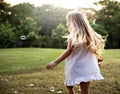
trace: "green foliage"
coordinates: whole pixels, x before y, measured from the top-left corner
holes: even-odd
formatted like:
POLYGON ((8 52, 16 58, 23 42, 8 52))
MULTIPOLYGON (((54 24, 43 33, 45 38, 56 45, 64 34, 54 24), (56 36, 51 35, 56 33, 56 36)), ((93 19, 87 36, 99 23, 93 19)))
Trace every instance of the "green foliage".
MULTIPOLYGON (((39 7, 35 7, 31 4, 27 3, 21 3, 17 5, 11 6, 3 0, 1 0, 0 3, 0 23, 3 23, 1 24, 6 25, 5 22, 6 22, 10 23, 12 28, 12 32, 14 32, 14 36, 12 40, 14 42, 10 42, 7 44, 12 45, 10 47, 20 47, 20 46, 25 47, 33 46, 38 47, 54 47, 59 48, 57 47, 64 48, 65 48, 65 45, 62 38, 60 36, 65 35, 61 33, 59 35, 59 30, 64 31, 64 27, 60 26, 61 27, 55 30, 55 29, 61 22, 64 26, 65 25, 66 19, 65 17, 67 12, 70 10, 66 9, 65 9, 61 7, 56 7, 52 5, 43 5, 39 7), (20 39, 21 36, 25 36, 29 39, 23 40, 20 39), (33 38, 34 40, 31 39, 33 38), (28 36, 29 34, 29 38, 28 36), (34 39, 33 37, 34 35, 34 39)), ((119 2, 115 0, 100 0, 100 1, 95 4, 98 5, 102 5, 102 9, 96 12, 94 9, 79 8, 79 10, 85 12, 86 15, 89 20, 93 20, 91 22, 91 26, 93 27, 95 31, 104 36, 107 35, 108 35, 106 44, 106 48, 120 48, 120 38, 119 34, 120 34, 119 30, 120 26, 120 2, 119 2), (93 21, 96 21, 94 25, 93 21)), ((9 47, 7 46, 0 46, 3 47, 9 47)), ((3 39, 6 40, 7 42, 7 39, 3 39)), ((4 27, 7 28, 9 27, 4 27)))
POLYGON ((65 38, 64 40, 62 36, 65 36, 66 32, 67 34, 67 29, 61 22, 56 28, 52 30, 52 47, 59 48, 65 48, 66 47, 65 40, 65 38))
POLYGON ((34 7, 34 6, 28 3, 21 3, 12 7, 11 8, 11 15, 9 19, 10 23, 15 26, 17 27, 17 25, 18 27, 21 22, 22 21, 27 17, 32 17, 32 11, 34 7))
POLYGON ((19 26, 19 30, 21 30, 23 35, 26 35, 26 37, 29 33, 34 31, 37 35, 39 30, 37 24, 34 19, 30 17, 26 17, 23 21, 22 19, 21 22, 19 26))
POLYGON ((50 47, 53 47, 52 38, 51 40, 52 33, 52 29, 56 28, 56 26, 60 23, 66 24, 64 23, 66 22, 65 18, 67 11, 68 10, 60 7, 56 7, 52 5, 42 5, 42 6, 34 8, 33 12, 34 16, 33 18, 34 18, 38 25, 39 26, 41 26, 41 30, 39 34, 42 35, 43 39, 42 40, 41 47, 48 47, 46 48, 50 47))
POLYGON ((38 46, 38 45, 40 38, 37 34, 34 33, 36 32, 29 32, 28 36, 27 34, 27 39, 25 43, 25 45, 29 47, 30 46, 31 47, 38 46))
POLYGON ((34 19, 30 17, 26 17, 25 19, 21 21, 21 23, 18 28, 20 30, 16 32, 16 34, 18 37, 18 42, 22 40, 19 38, 23 35, 28 37, 27 38, 25 41, 22 41, 22 45, 20 46, 24 46, 25 48, 25 46, 29 47, 30 45, 30 47, 35 46, 35 43, 37 46, 38 42, 37 40, 41 39, 39 37, 40 35, 39 34, 40 28, 38 28, 37 24, 34 20, 34 19))
POLYGON ((10 8, 12 8, 9 6, 11 5, 2 1, 0 1, 0 23, 2 23, 8 21, 11 14, 10 8))
POLYGON ((15 35, 13 31, 11 30, 13 30, 10 24, 11 23, 5 22, 4 24, 0 24, 0 48, 3 48, 14 47, 14 43, 15 35))
POLYGON ((91 27, 95 30, 95 31, 103 36, 107 36, 108 34, 109 33, 105 30, 104 26, 97 24, 96 24, 92 22, 90 22, 91 27))
POLYGON ((38 39, 38 36, 36 36, 35 32, 30 32, 27 37, 28 38, 26 39, 30 41, 38 39))
POLYGON ((38 24, 38 26, 41 26, 42 27, 41 32, 42 35, 47 36, 51 36, 52 34, 52 29, 56 27, 59 23, 61 23, 65 24, 65 20, 66 22, 65 18, 67 11, 66 9, 60 7, 56 7, 52 5, 41 5, 43 6, 34 8, 33 12, 34 16, 34 18, 38 24))
POLYGON ((102 0, 104 1, 100 1, 97 3, 96 4, 100 5, 98 4, 102 5, 102 9, 97 12, 98 17, 99 17, 96 22, 98 23, 96 24, 102 24, 105 28, 108 33, 108 37, 106 45, 106 48, 120 48, 120 42, 119 38, 120 39, 119 33, 120 23, 120 19, 119 21, 120 17, 120 2, 119 2, 115 0, 102 0))

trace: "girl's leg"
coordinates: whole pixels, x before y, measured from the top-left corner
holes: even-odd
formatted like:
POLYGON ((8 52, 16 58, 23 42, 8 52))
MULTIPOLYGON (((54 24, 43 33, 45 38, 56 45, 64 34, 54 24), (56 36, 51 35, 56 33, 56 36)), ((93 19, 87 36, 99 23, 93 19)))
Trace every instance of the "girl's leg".
POLYGON ((67 92, 67 94, 75 94, 75 92, 73 86, 66 86, 67 92))
POLYGON ((81 82, 80 84, 81 90, 81 94, 90 94, 90 82, 81 82))

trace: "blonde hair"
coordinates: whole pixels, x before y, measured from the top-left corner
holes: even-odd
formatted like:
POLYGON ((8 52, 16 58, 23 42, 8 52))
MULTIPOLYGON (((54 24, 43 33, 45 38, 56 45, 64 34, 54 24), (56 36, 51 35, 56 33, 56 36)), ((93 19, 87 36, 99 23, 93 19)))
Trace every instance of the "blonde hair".
POLYGON ((92 28, 89 23, 85 15, 84 16, 81 12, 77 11, 71 11, 69 12, 68 12, 67 16, 66 16, 69 21, 69 23, 70 25, 68 29, 70 33, 67 37, 68 41, 71 41, 72 45, 81 46, 79 45, 85 44, 90 51, 95 54, 99 56, 101 55, 101 52, 104 48, 105 42, 100 34, 96 33, 92 28))

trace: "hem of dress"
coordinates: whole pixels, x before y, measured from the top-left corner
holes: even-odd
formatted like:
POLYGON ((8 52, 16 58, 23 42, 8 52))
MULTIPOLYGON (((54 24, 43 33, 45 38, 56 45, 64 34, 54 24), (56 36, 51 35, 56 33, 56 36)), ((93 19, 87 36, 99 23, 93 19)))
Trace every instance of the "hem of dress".
POLYGON ((73 86, 81 83, 82 82, 88 82, 94 80, 103 80, 104 78, 104 77, 100 75, 95 77, 91 76, 87 76, 86 78, 82 77, 77 78, 73 81, 72 79, 66 80, 65 80, 64 84, 67 86, 73 86))

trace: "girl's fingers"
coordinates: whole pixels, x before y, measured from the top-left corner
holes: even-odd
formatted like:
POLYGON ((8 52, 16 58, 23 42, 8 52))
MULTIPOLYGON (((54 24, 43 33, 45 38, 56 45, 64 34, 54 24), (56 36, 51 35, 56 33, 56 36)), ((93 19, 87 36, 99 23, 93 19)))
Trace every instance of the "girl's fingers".
POLYGON ((98 62, 102 62, 103 60, 103 58, 99 58, 98 61, 98 62))
POLYGON ((48 69, 50 69, 51 66, 49 64, 45 67, 48 69))
POLYGON ((46 67, 46 69, 53 69, 55 67, 51 64, 48 64, 46 67))
POLYGON ((56 63, 54 62, 52 62, 48 64, 45 68, 49 70, 52 69, 56 66, 56 63))

